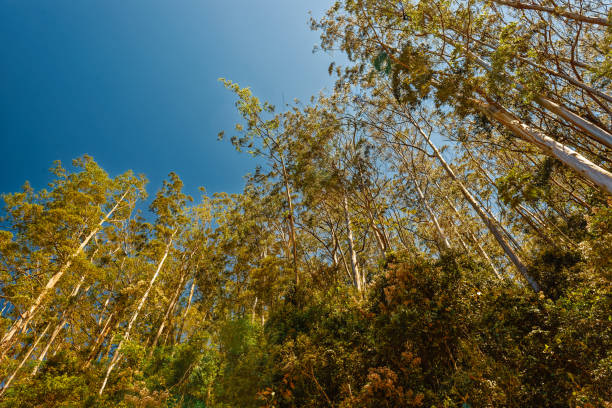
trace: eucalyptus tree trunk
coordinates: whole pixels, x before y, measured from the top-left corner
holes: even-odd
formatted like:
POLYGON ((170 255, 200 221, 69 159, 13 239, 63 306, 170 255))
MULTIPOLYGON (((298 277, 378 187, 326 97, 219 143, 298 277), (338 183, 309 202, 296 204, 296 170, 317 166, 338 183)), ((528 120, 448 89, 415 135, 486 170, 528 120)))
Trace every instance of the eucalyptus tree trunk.
POLYGON ((343 198, 343 205, 345 220, 345 225, 347 229, 347 238, 349 246, 350 260, 352 275, 354 282, 355 286, 360 293, 363 289, 363 283, 359 268, 357 256, 355 248, 352 230, 350 223, 350 218, 348 205, 348 201, 345 192, 343 198))
MULTIPOLYGON (((534 100, 539 105, 576 126, 580 129, 590 138, 604 145, 609 148, 612 148, 612 134, 601 128, 595 124, 555 102, 543 95, 535 95, 534 100)), ((492 70, 491 66, 479 56, 468 50, 467 54, 475 60, 475 62, 489 72, 492 70)), ((455 47, 459 47, 458 43, 445 36, 441 36, 445 39, 451 42, 455 47)), ((520 83, 513 81, 519 90, 525 89, 520 83)))
MULTIPOLYGON (((492 260, 488 254, 484 249, 475 235, 469 227, 465 227, 472 242, 476 245, 478 251, 481 255, 489 264, 494 273, 499 279, 503 279, 501 275, 495 266, 492 260)), ((459 222, 463 223, 462 218, 459 212, 455 206, 447 196, 445 198, 450 207, 456 215, 459 220, 459 222)))
POLYGON ((50 348, 56 338, 60 332, 67 322, 69 320, 64 316, 56 326, 43 350, 38 357, 34 367, 31 373, 32 377, 36 375, 50 348))
MULTIPOLYGON (((67 311, 63 316, 60 321, 56 326, 43 350, 39 355, 36 363, 32 371, 32 375, 36 375, 41 364, 44 360, 51 346, 58 335, 61 331, 63 327, 67 324, 69 316, 67 311)), ((85 276, 82 276, 79 282, 75 287, 71 293, 69 299, 73 299, 76 298, 83 283, 85 279, 85 276)), ((85 292, 89 289, 86 287, 85 292)))
POLYGON ((348 278, 354 281, 354 276, 349 269, 344 252, 341 246, 334 228, 330 221, 330 225, 332 237, 336 249, 337 247, 340 254, 340 258, 341 258, 345 273, 346 273, 348 278))
POLYGON ((288 176, 283 158, 281 154, 280 159, 286 196, 289 209, 290 238, 291 242, 293 259, 294 276, 296 287, 300 286, 299 285, 299 274, 298 267, 297 246, 295 234, 295 226, 293 205, 289 183, 288 176))
MULTIPOLYGON (((111 299, 113 294, 114 284, 112 284, 110 288, 109 293, 107 297, 99 314, 98 320, 97 321, 97 325, 100 326, 102 322, 103 318, 103 315, 106 310, 111 299)), ((125 262, 125 258, 123 258, 119 270, 123 270, 123 269, 125 262)))
POLYGON ((408 116, 409 119, 431 148, 450 178, 456 182, 465 198, 470 204, 482 220, 503 250, 519 272, 529 284, 535 292, 540 292, 540 286, 529 273, 525 265, 518 255, 509 244, 495 222, 480 205, 474 197, 457 177, 437 148, 430 139, 412 117, 408 116))
POLYGON ((156 270, 152 277, 146 290, 140 300, 135 311, 129 321, 124 336, 119 343, 108 366, 106 374, 98 394, 102 395, 112 371, 119 359, 121 353, 121 349, 125 341, 129 340, 132 328, 140 313, 161 270, 170 250, 174 236, 178 230, 175 230, 172 235, 167 244, 163 256, 159 262, 156 270))
POLYGON ((559 248, 558 244, 546 232, 546 226, 543 221, 538 218, 525 207, 520 203, 515 209, 526 223, 528 224, 535 233, 549 244, 558 250, 559 248))
POLYGON ((191 306, 194 293, 195 289, 195 277, 194 277, 191 284, 190 289, 187 305, 184 312, 183 311, 183 316, 181 320, 181 324, 178 330, 178 332, 176 338, 176 343, 180 342, 185 323, 186 320, 191 306))
MULTIPOLYGON (((558 248, 557 244, 544 232, 542 228, 546 229, 547 227, 545 223, 537 217, 522 204, 518 204, 515 209, 521 217, 533 230, 537 234, 552 245, 558 248)), ((464 144, 465 150, 474 164, 475 164, 479 172, 490 184, 494 185, 496 184, 492 177, 483 167, 480 162, 476 159, 464 144)))
MULTIPOLYGON (((422 205, 426 210, 430 217, 431 221, 434 225, 437 232, 438 239, 436 240, 438 244, 440 251, 449 251, 452 249, 449 241, 448 240, 447 235, 443 230, 440 225, 438 219, 433 210, 427 201, 422 191, 416 178, 416 174, 417 174, 413 158, 411 155, 413 173, 414 175, 413 179, 413 183, 417 192, 420 201, 422 205)), ((405 156, 403 152, 398 149, 395 149, 401 158, 405 166, 408 167, 408 161, 405 156)))
POLYGON ((556 141, 535 128, 521 122, 501 106, 496 106, 479 100, 473 99, 475 106, 484 114, 500 122, 518 136, 524 140, 538 147, 546 154, 557 159, 602 189, 612 196, 612 174, 593 163, 586 158, 575 151, 556 141))
POLYGON ((155 348, 168 321, 171 314, 180 295, 183 285, 185 278, 184 272, 181 276, 179 283, 168 306, 159 328, 154 339, 149 352, 149 356, 152 356, 155 348))
POLYGON ((109 303, 112 296, 112 289, 111 292, 106 299, 100 312, 99 318, 98 318, 97 322, 98 326, 100 326, 102 322, 103 318, 103 315, 107 308, 109 303))
POLYGON ((437 232, 438 238, 438 242, 442 250, 451 251, 451 246, 445 233, 442 229, 440 225, 437 217, 427 202, 422 191, 415 178, 413 181, 414 185, 420 200, 422 204, 425 208, 431 219, 431 221, 434 225, 437 232))
POLYGON ((543 96, 536 96, 534 99, 538 104, 573 124, 583 131, 587 136, 611 149, 612 149, 612 134, 571 111, 559 104, 543 96))
POLYGON ((20 333, 29 323, 38 309, 49 293, 51 293, 61 278, 70 267, 74 259, 81 253, 91 240, 98 232, 104 223, 108 220, 123 201, 130 190, 129 187, 114 206, 104 217, 81 243, 77 249, 70 255, 68 259, 60 268, 49 280, 43 289, 27 311, 17 320, 3 337, 0 343, 0 361, 5 356, 7 351, 11 347, 15 340, 15 336, 20 333))
MULTIPOLYGON (((165 327, 170 325, 174 311, 180 297, 184 282, 187 276, 187 270, 189 266, 189 262, 198 249, 197 246, 189 255, 187 258, 186 254, 183 258, 185 263, 181 267, 181 271, 180 280, 176 290, 169 304, 153 342, 151 348, 149 355, 151 356, 165 327)), ((164 345, 166 344, 170 331, 170 326, 164 340, 164 345)))
POLYGON ((40 341, 45 335, 49 328, 51 324, 49 322, 43 331, 37 338, 33 344, 30 347, 22 359, 20 363, 17 368, 13 371, 10 377, 5 381, 4 385, 0 391, 0 396, 3 395, 10 386, 11 382, 12 382, 19 371, 25 363, 29 358, 34 350, 37 346, 40 341))
POLYGON ((256 308, 258 301, 258 297, 256 296, 252 307, 251 316, 251 324, 254 324, 256 313, 256 308))
POLYGON ((363 197, 364 204, 363 206, 370 222, 370 226, 373 230, 376 241, 382 257, 384 258, 389 246, 388 238, 384 228, 384 223, 379 221, 380 227, 376 225, 376 218, 374 213, 372 209, 373 205, 374 197, 369 188, 366 188, 367 192, 364 192, 363 197))
POLYGON ((450 227, 453 232, 456 236, 464 251, 466 253, 470 252, 467 244, 463 238, 462 234, 461 234, 452 220, 451 219, 450 226, 450 227))
MULTIPOLYGON (((106 322, 97 337, 92 346, 91 350, 87 359, 84 365, 83 364, 83 369, 87 369, 91 364, 98 354, 103 343, 108 333, 111 329, 111 323, 116 312, 111 312, 106 320, 106 322)), ((120 322, 118 318, 115 324, 115 329, 117 329, 120 322)))
POLYGON ((384 259, 387 248, 386 239, 381 231, 375 224, 374 218, 369 208, 367 212, 371 227, 372 227, 377 245, 381 253, 381 255, 384 259))

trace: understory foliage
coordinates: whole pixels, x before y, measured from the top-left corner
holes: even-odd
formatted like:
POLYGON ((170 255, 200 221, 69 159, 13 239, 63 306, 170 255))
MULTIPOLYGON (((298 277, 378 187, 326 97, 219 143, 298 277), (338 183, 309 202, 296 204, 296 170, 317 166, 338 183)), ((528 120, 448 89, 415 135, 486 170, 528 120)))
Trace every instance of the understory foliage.
MULTIPOLYGON (((192 216, 177 234, 186 234, 168 262, 167 270, 146 306, 136 330, 121 347, 121 359, 101 397, 98 391, 105 372, 125 332, 125 323, 146 286, 139 274, 151 274, 161 251, 154 231, 162 215, 152 224, 135 215, 121 240, 130 240, 136 255, 114 260, 118 231, 102 230, 91 255, 81 257, 82 268, 73 272, 89 271, 83 283, 89 287, 79 298, 65 299, 57 292, 55 303, 20 339, 2 365, 3 375, 18 374, 0 400, 1 407, 107 406, 140 407, 386 407, 572 406, 589 407, 605 406, 612 398, 612 303, 608 265, 576 251, 559 252, 540 244, 533 251, 530 270, 544 287, 539 294, 516 282, 496 279, 487 263, 455 249, 434 255, 407 249, 387 251, 373 268, 366 290, 357 291, 337 267, 318 264, 296 288, 290 260, 271 251, 252 258, 267 238, 260 223, 271 209, 261 203, 245 215, 253 200, 269 201, 267 196, 219 195, 193 207, 174 207, 177 199, 185 206, 179 178, 173 174, 150 208, 161 213, 159 206, 192 216), (163 341, 152 345, 165 311, 171 306, 177 278, 181 283, 175 312, 163 341), (56 340, 40 333, 43 327, 70 313, 56 340), (41 362, 42 341, 18 370, 20 359, 39 335, 52 349, 41 362), (191 263, 191 282, 176 275, 187 272, 186 262, 199 249, 200 262, 191 263), (112 325, 100 347, 95 339, 108 325, 112 325), (205 219, 216 219, 216 226, 207 225, 205 219), (190 290, 192 281, 198 286, 194 295, 190 290)), ((610 215, 603 208, 589 217, 588 255, 603 245, 599 239, 609 233, 610 215)), ((2 242, 4 261, 13 260, 16 269, 27 259, 14 238, 2 242)), ((25 229, 15 229, 18 238, 36 223, 32 218, 25 229)), ((16 318, 5 311, 5 328, 16 318)), ((91 158, 85 158, 87 165, 100 171, 91 158)), ((75 179, 89 170, 76 169, 75 179)))
POLYGON ((21 191, 4 194, 0 225, 0 408, 9 407, 338 407, 612 407, 612 110, 609 6, 597 0, 552 2, 346 0, 337 2, 311 26, 321 32, 321 49, 344 51, 347 66, 329 66, 337 81, 333 91, 278 110, 232 80, 220 80, 235 96, 240 120, 229 139, 237 151, 255 156, 260 165, 245 177, 244 190, 238 194, 200 192, 196 199, 185 194, 180 176, 171 172, 152 198, 147 198, 146 177, 129 171, 112 177, 86 154, 68 166, 55 162, 48 187, 39 190, 26 183, 21 191))

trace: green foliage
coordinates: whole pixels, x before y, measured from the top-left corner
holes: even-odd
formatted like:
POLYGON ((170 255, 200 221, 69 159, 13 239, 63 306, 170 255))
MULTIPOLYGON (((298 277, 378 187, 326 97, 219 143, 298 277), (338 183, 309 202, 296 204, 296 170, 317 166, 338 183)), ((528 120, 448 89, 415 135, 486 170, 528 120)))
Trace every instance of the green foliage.
POLYGON ((450 258, 442 262, 390 263, 387 271, 372 288, 366 305, 328 295, 301 310, 283 309, 266 323, 266 331, 277 357, 275 382, 264 395, 269 406, 345 406, 350 407, 409 406, 562 406, 569 404, 597 406, 610 397, 610 372, 609 349, 612 344, 612 324, 606 316, 611 300, 609 296, 593 296, 594 292, 605 293, 605 286, 584 291, 569 288, 554 301, 515 287, 494 285, 473 279, 474 265, 459 258, 450 258))
POLYGON ((607 205, 594 208, 592 214, 587 217, 587 230, 590 235, 589 239, 584 240, 581 244, 581 249, 584 256, 589 262, 597 273, 601 274, 606 280, 612 280, 612 245, 609 245, 612 241, 612 203, 609 198, 607 205))
POLYGON ((610 169, 609 149, 593 137, 593 126, 608 130, 612 27, 580 21, 603 4, 598 0, 538 10, 506 2, 338 0, 313 28, 320 29, 322 49, 346 53, 348 66, 329 65, 338 78, 334 91, 280 112, 234 81, 220 80, 235 96, 240 117, 230 143, 262 161, 247 178, 241 194, 216 193, 194 204, 178 175, 171 172, 147 207, 137 201, 146 198, 145 178, 130 171, 112 178, 86 154, 67 168, 56 161, 48 188, 37 191, 26 182, 21 191, 2 195, 5 204, 0 223, 0 407, 156 407, 163 408, 298 407, 609 407, 612 400, 612 202, 600 185, 610 169), (524 284, 519 274, 532 276, 542 290, 537 294, 524 284), (583 163, 580 171, 572 170, 568 154, 583 163))
POLYGON ((398 102, 412 106, 416 105, 421 101, 426 98, 431 89, 431 81, 433 74, 427 51, 424 47, 418 47, 406 46, 402 51, 392 70, 392 87, 394 96, 398 102))
POLYGON ((392 69, 392 65, 391 61, 389 57, 385 51, 381 51, 376 57, 373 62, 373 65, 376 70, 383 73, 388 74, 390 73, 392 69))
POLYGON ((545 159, 540 167, 536 170, 535 174, 526 172, 518 166, 513 168, 504 176, 497 179, 496 183, 500 197, 505 204, 515 207, 524 202, 533 203, 545 198, 550 189, 549 180, 555 165, 554 161, 550 159, 545 159))
POLYGON ((46 361, 38 376, 27 381, 23 382, 8 390, 0 403, 0 407, 73 407, 78 406, 86 401, 91 397, 94 378, 80 369, 79 365, 80 361, 77 354, 71 351, 64 350, 46 361))

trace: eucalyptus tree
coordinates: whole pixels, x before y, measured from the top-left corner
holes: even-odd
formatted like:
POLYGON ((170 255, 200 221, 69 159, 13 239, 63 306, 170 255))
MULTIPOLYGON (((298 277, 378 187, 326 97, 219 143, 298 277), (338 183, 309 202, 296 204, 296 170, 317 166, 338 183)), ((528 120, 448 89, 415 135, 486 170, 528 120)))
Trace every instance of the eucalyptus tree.
MULTIPOLYGON (((235 126, 240 135, 231 137, 232 143, 238 151, 246 149, 251 155, 265 157, 272 169, 268 176, 278 176, 285 190, 286 202, 288 209, 287 219, 289 226, 289 235, 292 252, 295 285, 299 287, 298 252, 296 238, 294 206, 292 192, 287 167, 288 156, 287 151, 288 147, 285 142, 282 118, 277 114, 268 119, 263 118, 263 114, 274 115, 274 106, 266 102, 262 105, 258 99, 253 96, 249 88, 240 88, 239 85, 228 80, 222 79, 225 87, 233 91, 238 97, 236 106, 246 123, 246 128, 241 123, 235 126)), ((223 138, 223 132, 220 132, 219 138, 223 138)))
MULTIPOLYGON (((594 45, 593 38, 604 39, 606 26, 570 27, 561 32, 549 24, 537 24, 525 19, 515 21, 506 13, 490 7, 490 3, 481 4, 456 2, 447 3, 415 2, 384 3, 373 0, 338 2, 320 22, 313 22, 313 27, 322 29, 322 49, 342 48, 355 64, 341 73, 343 79, 369 88, 378 72, 387 77, 400 103, 412 105, 429 98, 463 116, 467 114, 485 115, 509 132, 538 148, 541 153, 554 157, 608 193, 612 193, 612 176, 609 171, 609 147, 594 146, 573 134, 578 133, 592 137, 605 145, 610 136, 606 119, 592 104, 582 102, 583 93, 576 94, 574 85, 560 86, 558 76, 528 64, 529 70, 516 59, 531 46, 536 50, 545 46, 567 54, 567 59, 573 61, 576 52, 587 53, 594 45), (500 36, 493 51, 478 44, 500 36), (523 84, 512 78, 511 69, 530 81, 523 84), (569 32, 575 33, 574 47, 567 46, 569 32), (528 101, 535 101, 541 108, 529 108, 528 101), (543 88, 550 92, 554 89, 554 96, 540 94, 543 88), (589 112, 588 117, 581 116, 581 111, 589 112), (513 113, 506 106, 517 109, 513 113)), ((596 81, 599 92, 605 95, 606 81, 596 81)), ((605 52, 595 50, 596 60, 601 64, 605 52)), ((592 100, 605 103, 591 91, 592 100)))
POLYGON ((78 269, 88 269, 87 252, 93 252, 91 242, 107 222, 113 222, 125 214, 126 209, 132 206, 142 193, 144 179, 128 174, 111 179, 88 155, 74 161, 75 172, 69 173, 58 161, 52 171, 56 177, 47 190, 35 192, 27 183, 22 193, 5 195, 7 221, 10 227, 7 238, 13 234, 12 243, 6 247, 19 252, 19 257, 3 253, 3 259, 10 259, 11 264, 8 269, 3 290, 8 301, 14 305, 13 312, 18 315, 11 320, 10 327, 3 336, 0 345, 0 356, 4 357, 20 335, 52 299, 58 285, 71 285, 63 278, 67 272, 77 270, 69 278, 78 281, 84 276, 78 269), (40 286, 36 282, 46 279, 46 283, 40 286))
POLYGON ((347 114, 346 94, 339 93, 326 97, 320 97, 313 106, 293 110, 285 115, 289 138, 291 138, 295 163, 291 174, 302 197, 302 205, 307 210, 303 218, 308 225, 307 231, 323 248, 336 268, 342 264, 358 291, 362 291, 367 283, 367 269, 374 269, 378 259, 383 259, 390 248, 389 235, 387 231, 385 208, 387 175, 380 159, 380 152, 370 142, 361 123, 347 114), (346 243, 346 251, 342 248, 344 239, 346 243), (374 255, 377 248, 379 255, 374 255))
POLYGON ((153 257, 158 259, 154 270, 144 291, 137 301, 135 309, 132 313, 121 339, 113 351, 104 379, 98 393, 101 396, 106 386, 111 373, 121 357, 122 347, 129 341, 138 318, 158 278, 166 260, 173 249, 178 237, 184 232, 185 225, 189 220, 186 215, 186 204, 193 199, 182 192, 183 183, 176 174, 170 172, 169 181, 164 181, 163 187, 157 194, 150 207, 157 217, 154 226, 155 239, 149 243, 153 257))

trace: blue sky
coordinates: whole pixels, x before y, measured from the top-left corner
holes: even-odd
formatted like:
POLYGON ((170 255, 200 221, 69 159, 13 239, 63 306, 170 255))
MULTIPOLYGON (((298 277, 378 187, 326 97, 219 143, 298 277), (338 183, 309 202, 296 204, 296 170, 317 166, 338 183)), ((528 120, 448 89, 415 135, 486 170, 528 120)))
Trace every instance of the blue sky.
POLYGON ((217 133, 224 129, 229 135, 237 119, 233 96, 216 79, 224 77, 250 87, 257 96, 278 105, 298 98, 304 101, 324 88, 331 88, 333 79, 326 73, 333 56, 322 53, 311 53, 319 34, 308 29, 308 11, 319 17, 330 4, 331 0, 226 0, 221 2, 201 0, 109 0, 99 1, 53 0, 0 0, 0 38, 2 61, 0 65, 0 132, 3 155, 0 164, 0 192, 16 192, 27 179, 37 188, 44 187, 50 179, 48 170, 57 158, 67 165, 72 159, 86 153, 92 156, 113 176, 130 168, 149 177, 148 193, 154 194, 169 171, 175 171, 185 182, 187 192, 196 196, 198 185, 213 191, 240 192, 243 185, 243 175, 254 167, 254 161, 245 154, 235 153, 229 141, 217 142, 217 133))

